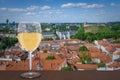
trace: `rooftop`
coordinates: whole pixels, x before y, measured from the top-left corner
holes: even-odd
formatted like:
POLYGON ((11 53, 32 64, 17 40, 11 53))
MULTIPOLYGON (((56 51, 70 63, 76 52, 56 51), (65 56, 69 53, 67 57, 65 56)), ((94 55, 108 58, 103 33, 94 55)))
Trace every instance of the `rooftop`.
POLYGON ((77 69, 81 69, 90 70, 96 70, 98 66, 95 64, 74 64, 74 65, 77 69))

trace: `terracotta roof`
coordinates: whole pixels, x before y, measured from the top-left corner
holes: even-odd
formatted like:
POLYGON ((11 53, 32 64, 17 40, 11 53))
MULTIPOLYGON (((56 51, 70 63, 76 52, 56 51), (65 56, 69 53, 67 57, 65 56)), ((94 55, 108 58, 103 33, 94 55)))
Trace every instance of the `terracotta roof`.
POLYGON ((62 46, 61 45, 60 50, 65 50, 66 48, 66 46, 62 46))
MULTIPOLYGON (((100 54, 101 53, 93 52, 95 53, 91 52, 93 53, 87 52, 85 54, 91 54, 91 57, 94 58, 98 58, 100 54)), ((80 53, 80 51, 78 54, 81 58, 83 53, 80 53)))
POLYGON ((99 58, 99 57, 101 53, 93 52, 91 53, 90 53, 92 58, 99 58))
MULTIPOLYGON (((7 68, 6 66, 6 70, 29 70, 29 61, 27 60, 25 61, 15 62, 13 61, 9 62, 7 68)), ((32 70, 37 70, 37 66, 38 62, 37 61, 33 61, 32 59, 32 70)))
POLYGON ((66 61, 64 59, 62 60, 43 60, 42 62, 43 66, 43 70, 58 70, 61 66, 62 68, 62 64, 67 65, 66 61))
POLYGON ((72 54, 66 53, 58 54, 46 53, 37 52, 36 55, 36 57, 40 58, 41 60, 45 60, 47 56, 53 55, 55 58, 55 59, 59 60, 59 59, 72 58, 76 56, 76 54, 72 54))
POLYGON ((83 41, 76 39, 70 39, 72 40, 68 40, 67 43, 79 43, 83 41))
POLYGON ((99 59, 105 63, 107 63, 112 62, 112 58, 110 58, 110 56, 103 54, 105 53, 101 53, 100 52, 99 59))
POLYGON ((116 48, 120 48, 120 44, 119 43, 117 44, 111 44, 112 46, 116 48))
POLYGON ((90 52, 95 52, 100 53, 101 52, 100 49, 99 49, 96 47, 88 47, 89 52, 92 53, 90 52))
POLYGON ((79 47, 71 46, 67 46, 66 48, 71 51, 78 51, 79 47))
POLYGON ((74 58, 71 60, 72 64, 74 64, 80 61, 80 59, 78 58, 74 58))
POLYGON ((63 53, 67 53, 66 46, 61 46, 60 48, 60 52, 63 53))
POLYGON ((109 67, 114 67, 115 68, 120 67, 120 62, 114 62, 114 63, 109 65, 109 67))
POLYGON ((37 52, 36 55, 36 57, 39 57, 41 59, 47 59, 45 58, 51 54, 45 53, 37 52))
POLYGON ((111 44, 106 40, 98 40, 98 43, 103 46, 107 46, 111 44))
POLYGON ((28 70, 29 68, 29 66, 28 61, 23 61, 25 62, 20 61, 22 62, 17 62, 17 63, 12 61, 11 63, 10 61, 8 67, 7 65, 7 70, 28 70))
POLYGON ((81 69, 92 70, 96 70, 97 69, 97 65, 95 64, 74 64, 74 65, 77 69, 81 69))
POLYGON ((49 53, 45 53, 37 52, 36 55, 36 57, 40 57, 39 58, 44 60, 49 56, 54 56, 56 60, 57 59, 62 59, 57 55, 59 54, 49 53))
MULTIPOLYGON (((97 58, 104 62, 104 63, 108 63, 112 61, 112 60, 109 56, 105 55, 105 53, 100 52, 102 53, 92 52, 94 53, 87 52, 86 54, 90 53, 92 58, 97 58)), ((82 53, 77 54, 80 56, 82 56, 82 53)))
POLYGON ((58 55, 61 59, 66 58, 72 58, 73 56, 73 54, 65 53, 66 54, 62 53, 64 54, 58 54, 58 55))
POLYGON ((67 39, 65 40, 57 40, 47 41, 43 41, 40 43, 54 43, 65 42, 70 43, 74 43, 83 42, 77 39, 67 39))
POLYGON ((90 47, 94 47, 94 45, 89 43, 84 43, 84 46, 88 47, 86 48, 90 47))
POLYGON ((0 70, 6 70, 6 65, 0 65, 0 70))
POLYGON ((110 45, 109 45, 105 47, 106 50, 112 54, 116 49, 114 46, 110 45))

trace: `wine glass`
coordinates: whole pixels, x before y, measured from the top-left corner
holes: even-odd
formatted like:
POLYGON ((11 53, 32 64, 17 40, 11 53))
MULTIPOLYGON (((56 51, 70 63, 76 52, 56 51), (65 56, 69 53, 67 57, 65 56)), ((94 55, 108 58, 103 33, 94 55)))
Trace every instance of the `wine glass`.
POLYGON ((41 41, 42 35, 41 31, 42 32, 40 23, 38 22, 21 22, 20 24, 19 22, 18 29, 18 40, 22 48, 28 52, 29 54, 29 71, 22 74, 21 73, 21 77, 26 78, 33 78, 41 76, 40 75, 40 73, 38 72, 33 72, 32 69, 32 53, 35 49, 36 50, 40 43, 41 41))

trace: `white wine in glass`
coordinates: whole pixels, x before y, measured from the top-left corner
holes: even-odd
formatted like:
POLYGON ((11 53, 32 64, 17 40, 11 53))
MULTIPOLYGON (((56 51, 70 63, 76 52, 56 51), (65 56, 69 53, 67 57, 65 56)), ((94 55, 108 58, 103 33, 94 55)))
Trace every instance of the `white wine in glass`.
POLYGON ((26 78, 33 78, 41 76, 40 75, 40 73, 38 72, 33 72, 32 69, 32 52, 36 50, 39 45, 41 41, 42 36, 41 32, 42 32, 40 23, 38 22, 21 22, 23 23, 19 23, 18 28, 18 40, 22 48, 28 52, 29 54, 29 71, 25 73, 21 74, 21 77, 26 78))

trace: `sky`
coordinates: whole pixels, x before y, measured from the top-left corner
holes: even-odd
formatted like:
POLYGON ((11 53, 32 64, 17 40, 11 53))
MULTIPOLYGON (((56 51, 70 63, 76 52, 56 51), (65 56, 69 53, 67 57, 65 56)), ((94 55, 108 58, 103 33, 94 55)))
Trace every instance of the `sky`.
POLYGON ((9 19, 10 22, 16 21, 14 22, 29 21, 38 21, 42 23, 44 22, 47 23, 54 23, 75 22, 107 22, 116 21, 120 21, 120 0, 0 0, 0 23, 6 22, 6 19, 9 19))

